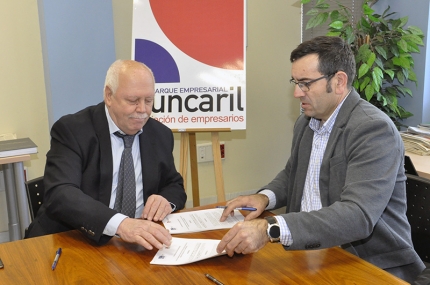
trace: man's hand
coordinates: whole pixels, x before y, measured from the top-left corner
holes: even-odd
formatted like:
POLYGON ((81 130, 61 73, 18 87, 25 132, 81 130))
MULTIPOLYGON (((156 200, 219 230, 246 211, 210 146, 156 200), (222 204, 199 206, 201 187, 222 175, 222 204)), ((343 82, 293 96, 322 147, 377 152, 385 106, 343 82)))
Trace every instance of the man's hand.
POLYGON ((129 218, 125 218, 120 224, 117 230, 117 233, 124 241, 141 245, 147 249, 152 250, 154 246, 158 249, 162 249, 163 245, 170 246, 172 237, 168 231, 162 226, 151 221, 129 218))
POLYGON ((257 218, 264 211, 268 204, 269 200, 267 196, 263 194, 253 194, 255 195, 240 196, 231 200, 226 203, 227 208, 225 208, 221 216, 220 221, 222 222, 227 219, 229 215, 234 216, 234 208, 245 207, 253 207, 258 209, 249 213, 245 218, 246 221, 257 218))
POLYGON ((144 209, 141 217, 150 221, 162 221, 166 216, 172 212, 171 204, 163 197, 159 195, 154 194, 149 197, 144 207, 144 209))
POLYGON ((239 222, 230 229, 227 233, 222 239, 218 245, 216 250, 219 254, 225 250, 230 257, 235 253, 249 254, 257 251, 265 246, 269 241, 267 234, 267 230, 268 222, 264 219, 256 219, 249 221, 239 222))

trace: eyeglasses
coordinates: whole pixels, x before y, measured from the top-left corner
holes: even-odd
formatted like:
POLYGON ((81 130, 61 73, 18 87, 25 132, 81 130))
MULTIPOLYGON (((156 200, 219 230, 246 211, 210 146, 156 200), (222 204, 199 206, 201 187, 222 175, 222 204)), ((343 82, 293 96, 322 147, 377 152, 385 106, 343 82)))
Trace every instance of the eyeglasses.
POLYGON ((325 75, 316 79, 305 82, 304 81, 300 81, 298 82, 293 79, 290 79, 290 83, 294 84, 299 86, 299 87, 302 91, 306 92, 310 90, 310 85, 315 82, 325 78, 329 78, 336 74, 337 73, 333 73, 329 75, 325 75))

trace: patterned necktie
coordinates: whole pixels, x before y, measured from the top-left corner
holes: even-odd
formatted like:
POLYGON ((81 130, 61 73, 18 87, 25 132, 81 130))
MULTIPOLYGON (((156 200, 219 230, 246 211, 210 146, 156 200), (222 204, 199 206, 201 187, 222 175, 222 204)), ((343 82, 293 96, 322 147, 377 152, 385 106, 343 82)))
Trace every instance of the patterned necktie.
POLYGON ((124 135, 118 132, 114 132, 115 135, 122 138, 124 142, 124 150, 122 154, 118 175, 118 179, 117 192, 115 202, 114 209, 131 218, 135 218, 136 206, 136 190, 135 173, 132 154, 132 147, 134 136, 124 135))

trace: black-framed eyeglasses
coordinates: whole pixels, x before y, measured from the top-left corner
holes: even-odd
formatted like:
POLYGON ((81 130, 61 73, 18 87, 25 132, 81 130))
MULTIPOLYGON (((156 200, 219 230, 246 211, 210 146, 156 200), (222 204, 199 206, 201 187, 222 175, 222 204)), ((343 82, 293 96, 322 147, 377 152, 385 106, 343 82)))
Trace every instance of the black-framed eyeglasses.
POLYGON ((306 82, 304 81, 300 81, 298 82, 293 79, 290 79, 290 83, 294 84, 299 86, 299 87, 302 91, 306 92, 310 90, 310 85, 315 82, 325 78, 329 78, 336 74, 337 73, 333 73, 329 75, 325 75, 316 79, 311 80, 306 82))

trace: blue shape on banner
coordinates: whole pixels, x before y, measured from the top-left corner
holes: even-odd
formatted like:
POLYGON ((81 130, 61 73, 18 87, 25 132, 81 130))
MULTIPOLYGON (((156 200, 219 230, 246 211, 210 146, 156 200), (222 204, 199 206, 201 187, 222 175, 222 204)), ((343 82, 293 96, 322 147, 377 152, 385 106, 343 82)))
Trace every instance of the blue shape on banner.
POLYGON ((166 49, 154 42, 142 39, 135 39, 135 60, 143 63, 147 65, 153 72, 155 79, 155 83, 176 83, 180 82, 180 78, 179 71, 178 67, 174 59, 166 49))

